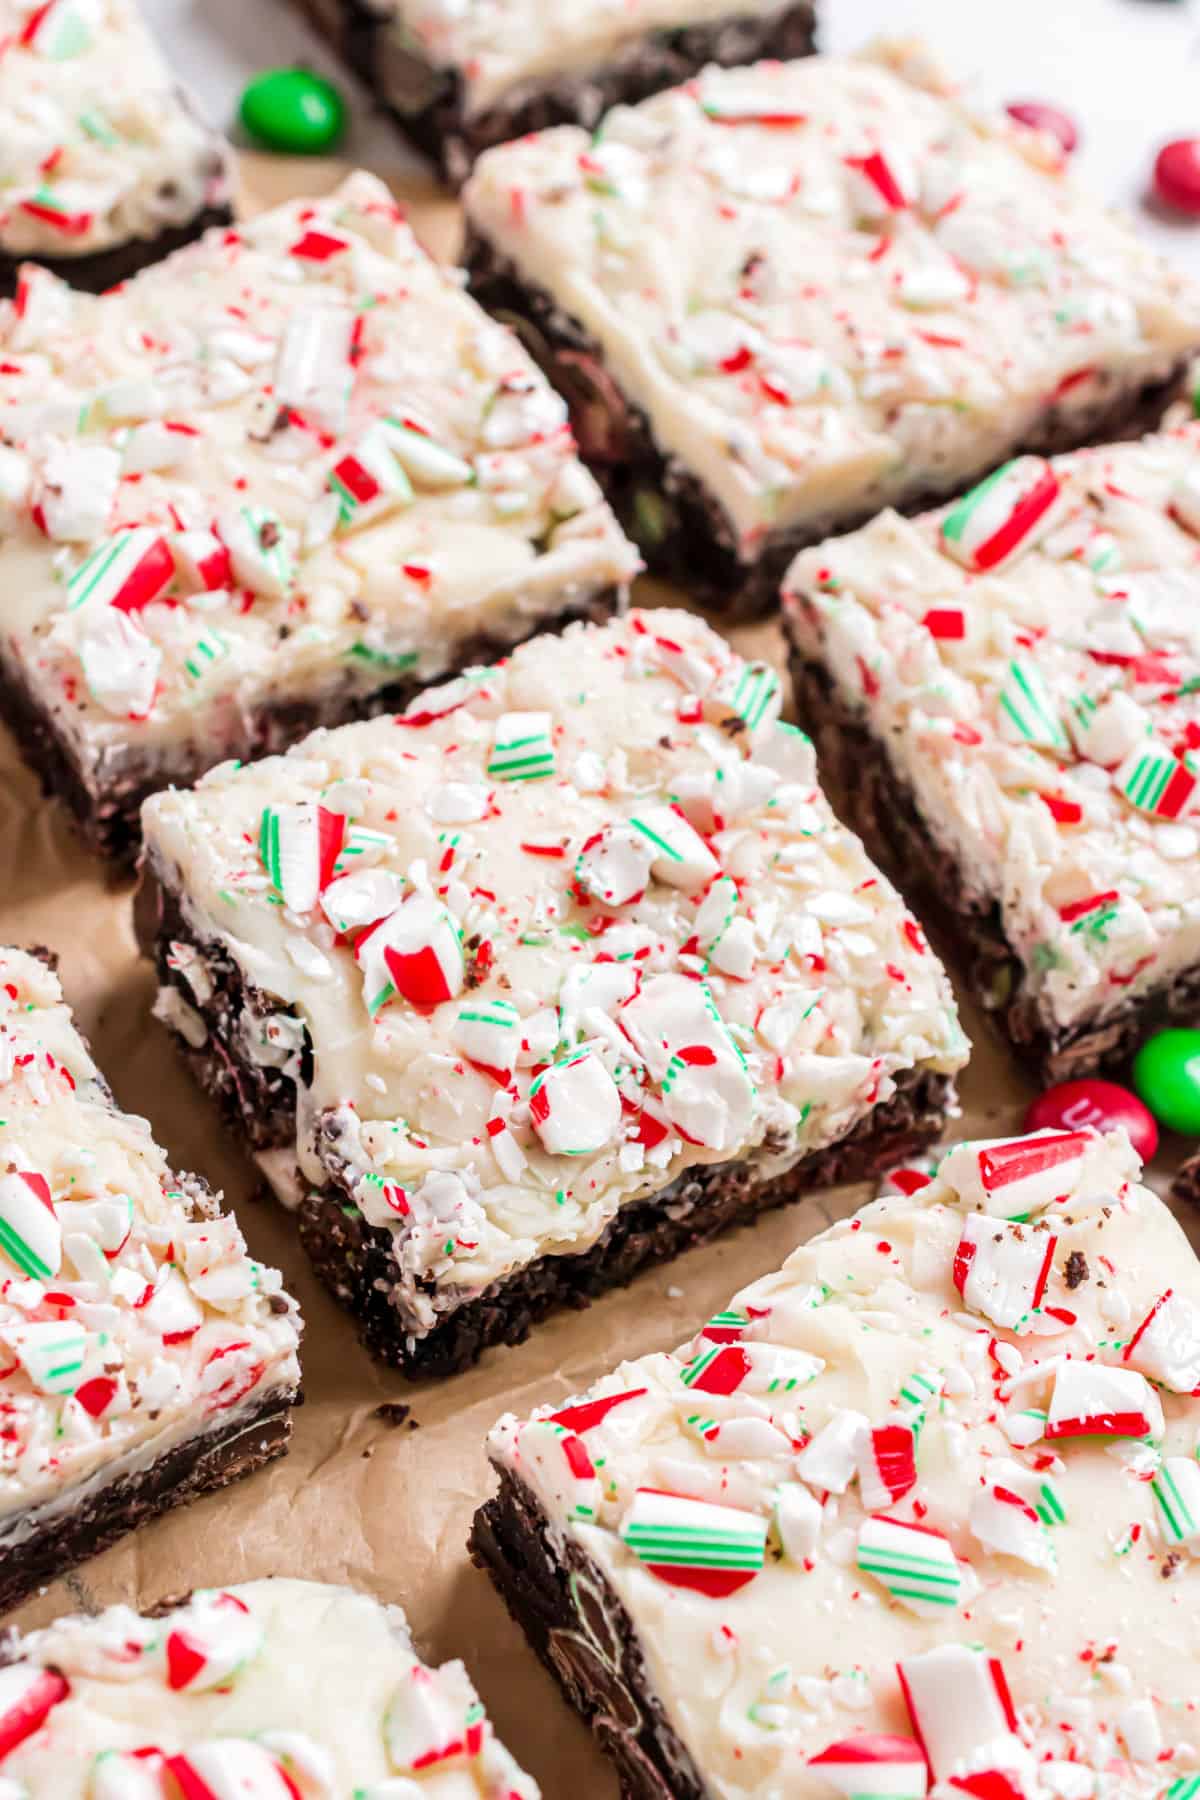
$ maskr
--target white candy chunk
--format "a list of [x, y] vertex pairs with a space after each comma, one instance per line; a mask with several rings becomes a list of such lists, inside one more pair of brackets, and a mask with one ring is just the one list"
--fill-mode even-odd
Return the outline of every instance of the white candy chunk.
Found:
[[938, 1175], [967, 1206], [1003, 1218], [1018, 1218], [1086, 1192], [1116, 1195], [1129, 1180], [1135, 1179], [1141, 1166], [1124, 1134], [1112, 1133], [1103, 1139], [1089, 1132], [1044, 1132], [1012, 1139], [966, 1141], [952, 1147], [939, 1166]]
[[705, 985], [674, 973], [650, 978], [620, 1011], [620, 1022], [645, 1061], [652, 1076], [662, 1084], [663, 1104], [672, 1124], [691, 1141], [724, 1150], [743, 1140], [757, 1106], [754, 1087]]
[[1143, 1376], [1131, 1370], [1113, 1368], [1099, 1363], [1068, 1359], [1058, 1366], [1044, 1434], [1047, 1439], [1092, 1435], [1127, 1437], [1161, 1436], [1164, 1426], [1162, 1407], [1157, 1395]]
[[949, 1644], [901, 1660], [897, 1666], [904, 1698], [915, 1730], [925, 1750], [934, 1782], [979, 1769], [1022, 1770], [1028, 1757], [1017, 1735], [1017, 1721], [1001, 1660], [963, 1645]]
[[783, 1554], [789, 1561], [802, 1564], [815, 1555], [820, 1539], [822, 1516], [821, 1505], [808, 1487], [798, 1482], [784, 1482], [775, 1489], [773, 1515], [776, 1533]]
[[128, 613], [111, 606], [81, 616], [77, 630], [77, 651], [89, 694], [104, 710], [116, 717], [145, 718], [153, 708], [163, 653]]
[[795, 1471], [815, 1489], [840, 1494], [845, 1492], [857, 1473], [860, 1460], [867, 1453], [871, 1431], [870, 1422], [864, 1415], [851, 1409], [838, 1409], [795, 1458]]
[[1176, 1393], [1190, 1395], [1200, 1393], [1200, 1309], [1189, 1299], [1168, 1288], [1137, 1327], [1124, 1351], [1123, 1362]]
[[994, 1482], [972, 1497], [969, 1514], [969, 1525], [974, 1536], [988, 1550], [1013, 1557], [1044, 1573], [1053, 1574], [1056, 1569], [1056, 1554], [1049, 1534], [1033, 1505], [999, 1482]]
[[545, 1149], [555, 1155], [582, 1156], [597, 1153], [613, 1140], [621, 1122], [620, 1093], [602, 1062], [590, 1050], [553, 1065], [538, 1077], [530, 1091], [529, 1106], [531, 1121]]
[[451, 1030], [452, 1040], [469, 1060], [495, 1072], [507, 1081], [511, 1075], [520, 1045], [521, 1019], [516, 1007], [505, 1001], [492, 999], [479, 1001], [460, 1009]]
[[292, 1800], [297, 1790], [277, 1759], [261, 1744], [245, 1738], [214, 1739], [190, 1747], [172, 1759], [175, 1782], [182, 1787], [186, 1774], [188, 1794], [197, 1796], [199, 1800]]
[[[109, 1750], [98, 1755], [93, 1766], [87, 1792], [88, 1800], [162, 1800], [163, 1784], [161, 1764], [129, 1751]], [[13, 1789], [13, 1800], [22, 1800], [24, 1790]], [[1, 1785], [0, 1800], [10, 1800]]]
[[[428, 1771], [437, 1765], [464, 1761], [480, 1752], [488, 1728], [461, 1665], [449, 1665], [436, 1675], [417, 1664], [389, 1702], [384, 1719], [384, 1736], [389, 1760], [396, 1771]], [[447, 1679], [456, 1674], [459, 1680]]]
[[648, 839], [630, 826], [608, 825], [585, 840], [575, 864], [576, 879], [585, 892], [606, 906], [618, 908], [640, 898], [649, 880], [653, 858]]
[[1031, 1328], [1032, 1315], [1043, 1299], [1058, 1239], [1049, 1231], [998, 1220], [977, 1212], [965, 1216], [953, 1266], [953, 1280], [968, 1307], [1002, 1328], [1017, 1332]]
[[1183, 1547], [1194, 1553], [1200, 1546], [1200, 1466], [1193, 1458], [1169, 1457], [1164, 1460], [1155, 1473], [1151, 1485], [1158, 1506], [1163, 1535], [1169, 1543]]
[[87, 1334], [82, 1326], [69, 1321], [45, 1321], [21, 1326], [11, 1325], [3, 1329], [4, 1338], [38, 1392], [54, 1395], [72, 1394], [79, 1384], [87, 1346]]
[[565, 1511], [568, 1517], [594, 1522], [602, 1501], [602, 1487], [582, 1436], [549, 1420], [524, 1423], [517, 1437], [515, 1460], [524, 1478], [546, 1503], [549, 1516], [554, 1517]]
[[663, 804], [650, 804], [631, 817], [630, 824], [645, 840], [651, 856], [651, 870], [657, 880], [686, 892], [692, 892], [708, 883], [719, 871], [719, 865], [709, 849], [687, 820], [670, 806]]
[[281, 338], [275, 366], [274, 397], [280, 405], [296, 408], [305, 418], [337, 435], [345, 425], [353, 373], [350, 359], [355, 319], [350, 308], [323, 305], [298, 309], [289, 318]]
[[403, 877], [391, 871], [382, 869], [360, 869], [332, 881], [321, 895], [320, 906], [330, 924], [339, 932], [349, 932], [371, 924], [394, 911], [402, 899], [404, 888]]
[[98, 444], [56, 443], [45, 458], [37, 496], [48, 537], [58, 542], [87, 542], [104, 534], [121, 478], [121, 455], [115, 450]]
[[152, 1297], [141, 1311], [141, 1316], [150, 1330], [169, 1343], [183, 1341], [192, 1335], [204, 1321], [204, 1311], [192, 1294], [180, 1272], [169, 1266], [159, 1275]]
[[1081, 756], [1106, 768], [1113, 768], [1122, 763], [1131, 752], [1150, 735], [1151, 718], [1130, 695], [1118, 691], [1096, 705], [1076, 702], [1068, 716], [1071, 735]]
[[284, 527], [276, 515], [261, 507], [246, 504], [239, 507], [224, 508], [218, 520], [218, 534], [228, 549], [235, 580], [256, 593], [272, 598], [284, 598], [290, 591], [294, 578], [294, 567]]

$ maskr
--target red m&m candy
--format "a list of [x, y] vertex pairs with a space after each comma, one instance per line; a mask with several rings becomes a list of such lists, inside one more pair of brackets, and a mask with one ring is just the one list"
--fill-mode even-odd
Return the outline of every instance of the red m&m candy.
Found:
[[1008, 104], [1005, 110], [1009, 116], [1031, 128], [1048, 133], [1057, 139], [1066, 155], [1072, 153], [1077, 146], [1079, 139], [1078, 129], [1069, 115], [1053, 105], [1036, 101], [1021, 101]]
[[1200, 214], [1200, 138], [1173, 139], [1159, 151], [1154, 168], [1154, 187], [1157, 197], [1169, 207], [1193, 215]]
[[1102, 1132], [1124, 1127], [1143, 1162], [1148, 1162], [1157, 1151], [1159, 1134], [1154, 1117], [1133, 1092], [1119, 1085], [1102, 1079], [1079, 1079], [1054, 1085], [1030, 1104], [1022, 1124], [1027, 1131], [1050, 1129], [1081, 1130], [1090, 1127]]

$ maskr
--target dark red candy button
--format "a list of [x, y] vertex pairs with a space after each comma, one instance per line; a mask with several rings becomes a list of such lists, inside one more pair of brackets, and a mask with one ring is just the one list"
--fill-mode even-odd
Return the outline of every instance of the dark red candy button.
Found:
[[1048, 1129], [1077, 1131], [1091, 1127], [1102, 1132], [1124, 1127], [1143, 1162], [1148, 1162], [1157, 1150], [1159, 1133], [1154, 1117], [1134, 1093], [1115, 1083], [1099, 1079], [1081, 1079], [1053, 1085], [1030, 1104], [1022, 1126], [1027, 1132]]
[[1037, 101], [1022, 101], [1009, 104], [1006, 109], [1009, 116], [1034, 129], [1049, 133], [1058, 140], [1064, 152], [1068, 155], [1074, 151], [1079, 141], [1078, 129], [1070, 116], [1057, 107]]
[[1194, 215], [1200, 215], [1200, 138], [1184, 138], [1169, 142], [1159, 152], [1154, 167], [1154, 188], [1159, 199], [1173, 209]]

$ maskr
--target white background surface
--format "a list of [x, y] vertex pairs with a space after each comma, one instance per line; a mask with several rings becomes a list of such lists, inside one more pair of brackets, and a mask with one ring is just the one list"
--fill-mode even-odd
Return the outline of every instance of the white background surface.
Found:
[[[1200, 134], [1200, 0], [823, 0], [822, 46], [835, 51], [854, 49], [876, 31], [921, 32], [973, 94], [990, 103], [1033, 98], [1050, 99], [1072, 113], [1084, 134], [1076, 168], [1095, 192], [1136, 212], [1143, 230], [1200, 276], [1200, 222], [1180, 223], [1156, 217], [1144, 204], [1155, 149], [1169, 137]], [[230, 129], [244, 81], [263, 67], [305, 63], [337, 78], [351, 101], [353, 128], [343, 154], [387, 174], [420, 169], [385, 121], [373, 115], [370, 103], [288, 0], [143, 0], [143, 7], [179, 73], [192, 85], [216, 123]]]

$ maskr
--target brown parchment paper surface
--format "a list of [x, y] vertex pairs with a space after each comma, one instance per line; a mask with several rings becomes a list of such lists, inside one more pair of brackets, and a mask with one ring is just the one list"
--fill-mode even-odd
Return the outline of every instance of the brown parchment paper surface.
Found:
[[[414, 1385], [372, 1363], [357, 1343], [352, 1323], [315, 1282], [287, 1214], [258, 1194], [257, 1173], [178, 1062], [164, 1029], [150, 1017], [153, 976], [136, 951], [131, 922], [132, 882], [118, 881], [78, 846], [58, 805], [42, 800], [8, 733], [0, 729], [0, 943], [45, 944], [58, 953], [64, 990], [122, 1106], [148, 1117], [176, 1167], [202, 1172], [236, 1213], [255, 1256], [282, 1269], [305, 1314], [304, 1391], [291, 1453], [258, 1475], [151, 1525], [49, 1589], [13, 1616], [18, 1625], [40, 1624], [61, 1611], [125, 1601], [139, 1606], [191, 1588], [280, 1575], [349, 1583], [406, 1608], [420, 1653], [433, 1662], [463, 1657], [499, 1732], [551, 1799], [613, 1800], [613, 1773], [510, 1621], [485, 1576], [471, 1566], [464, 1547], [473, 1509], [492, 1489], [482, 1441], [498, 1415], [575, 1394], [619, 1359], [676, 1345], [745, 1283], [778, 1266], [795, 1244], [870, 1197], [864, 1186], [840, 1189], [783, 1209], [762, 1222], [645, 1275], [581, 1312], [556, 1316], [520, 1348], [489, 1353], [479, 1368], [446, 1382]], [[1017, 1129], [1033, 1088], [968, 1005], [963, 1020], [977, 1048], [960, 1085], [963, 1111], [951, 1135], [995, 1135]], [[346, 171], [336, 163], [247, 156], [243, 158], [244, 210], [253, 211], [294, 194], [328, 191]], [[425, 242], [437, 255], [454, 255], [459, 229], [455, 206], [432, 188], [399, 178], [393, 184]], [[782, 662], [778, 628], [768, 623], [731, 632], [738, 650]], [[1161, 1153], [1152, 1180], [1162, 1192], [1183, 1147]], [[414, 1427], [392, 1423], [378, 1410], [391, 1401], [409, 1404]], [[643, 601], [681, 597], [647, 585]]]

